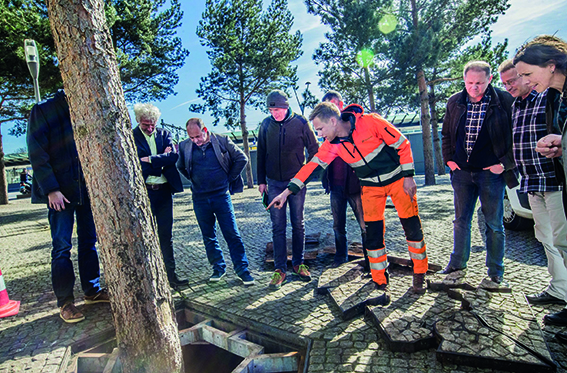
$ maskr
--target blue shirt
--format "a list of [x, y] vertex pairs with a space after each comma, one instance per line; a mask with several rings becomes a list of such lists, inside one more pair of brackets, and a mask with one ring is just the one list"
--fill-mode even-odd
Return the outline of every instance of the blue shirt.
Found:
[[191, 175], [193, 198], [208, 198], [228, 192], [229, 183], [227, 174], [221, 166], [216, 156], [213, 148], [210, 142], [202, 146], [198, 146], [194, 145], [192, 151], [192, 162]]

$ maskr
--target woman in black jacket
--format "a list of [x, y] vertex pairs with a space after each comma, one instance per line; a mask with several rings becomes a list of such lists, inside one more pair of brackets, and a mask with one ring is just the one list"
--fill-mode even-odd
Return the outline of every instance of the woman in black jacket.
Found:
[[539, 140], [536, 150], [545, 156], [552, 158], [562, 156], [561, 136], [551, 134], [559, 132], [563, 134], [563, 141], [567, 141], [565, 134], [565, 124], [567, 120], [567, 43], [556, 36], [543, 35], [535, 38], [521, 47], [514, 58], [514, 63], [519, 75], [523, 78], [524, 82], [540, 93], [549, 88], [547, 96], [548, 103], [546, 109], [548, 130], [550, 134]]
[[[523, 78], [524, 82], [539, 93], [543, 92], [548, 89], [546, 110], [548, 135], [540, 139], [536, 146], [536, 151], [549, 158], [555, 158], [556, 173], [563, 185], [563, 204], [567, 216], [567, 200], [565, 176], [560, 174], [567, 164], [567, 151], [561, 152], [567, 145], [566, 127], [567, 113], [567, 43], [556, 36], [543, 35], [537, 37], [520, 48], [514, 59], [514, 63], [519, 75]], [[544, 322], [549, 325], [567, 326], [567, 308], [556, 313], [544, 315]], [[557, 333], [556, 339], [567, 344], [567, 333]], [[567, 252], [563, 249], [559, 250], [567, 264]], [[563, 153], [563, 165], [559, 160]], [[554, 133], [563, 133], [560, 136]]]

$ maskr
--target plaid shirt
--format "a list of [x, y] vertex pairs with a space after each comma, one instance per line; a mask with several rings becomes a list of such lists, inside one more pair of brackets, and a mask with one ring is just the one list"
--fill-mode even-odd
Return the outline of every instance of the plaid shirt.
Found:
[[557, 191], [561, 190], [561, 186], [557, 181], [552, 160], [541, 155], [535, 151], [537, 141], [548, 134], [546, 123], [546, 117], [545, 110], [547, 98], [547, 90], [540, 94], [538, 94], [533, 90], [525, 100], [518, 96], [514, 102], [512, 108], [513, 134], [513, 147], [514, 157], [519, 171], [522, 177], [521, 180], [520, 192], [524, 193], [533, 192], [542, 192]]
[[490, 96], [487, 91], [486, 93], [480, 101], [475, 103], [471, 102], [467, 94], [467, 112], [465, 128], [465, 146], [468, 158], [471, 154], [483, 124], [487, 109], [490, 102]]

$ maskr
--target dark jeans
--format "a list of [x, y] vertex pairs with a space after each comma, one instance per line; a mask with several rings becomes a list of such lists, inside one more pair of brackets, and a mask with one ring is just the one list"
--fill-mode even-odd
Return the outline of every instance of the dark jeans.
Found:
[[81, 285], [84, 294], [88, 296], [95, 295], [101, 290], [99, 280], [100, 276], [99, 261], [95, 245], [96, 241], [96, 232], [89, 200], [84, 205], [72, 204], [66, 204], [66, 209], [58, 212], [52, 209], [48, 209], [48, 218], [50, 226], [52, 239], [51, 266], [52, 286], [57, 299], [57, 306], [61, 307], [68, 302], [74, 302], [73, 290], [75, 281], [75, 276], [72, 262], [70, 258], [70, 253], [72, 246], [72, 237], [74, 221], [76, 214], [78, 243], [78, 262]]
[[[284, 205], [281, 209], [271, 208], [270, 213], [272, 224], [273, 238], [274, 260], [275, 269], [279, 269], [285, 273], [287, 269], [286, 225], [287, 223], [286, 209], [288, 204], [290, 211], [290, 218], [292, 229], [292, 265], [296, 266], [303, 263], [305, 237], [304, 220], [304, 206], [306, 191], [305, 187], [295, 195], [290, 195]], [[286, 189], [290, 181], [279, 181], [268, 179], [268, 196], [270, 201]]]
[[172, 233], [173, 217], [173, 200], [171, 190], [168, 183], [157, 190], [152, 190], [148, 189], [148, 196], [150, 200], [151, 209], [156, 221], [160, 246], [168, 278], [170, 281], [175, 273], [175, 263], [173, 249]]
[[198, 194], [193, 193], [193, 202], [194, 210], [199, 226], [201, 230], [208, 260], [214, 269], [222, 272], [226, 272], [226, 263], [216, 235], [216, 222], [217, 220], [224, 238], [228, 246], [235, 273], [240, 276], [248, 271], [248, 261], [242, 239], [237, 227], [232, 203], [230, 195], [227, 190], [226, 193], [208, 198], [199, 198]]
[[477, 199], [480, 199], [482, 213], [485, 217], [486, 227], [485, 233], [487, 254], [486, 261], [489, 276], [502, 276], [504, 272], [503, 257], [504, 259], [505, 236], [503, 224], [503, 203], [505, 184], [502, 174], [497, 175], [487, 170], [475, 172], [456, 170], [451, 173], [451, 181], [454, 192], [455, 217], [454, 224], [454, 246], [449, 265], [454, 268], [465, 268], [469, 259], [471, 244], [471, 224]]
[[334, 261], [336, 263], [344, 263], [348, 261], [348, 254], [346, 228], [347, 204], [348, 203], [352, 209], [355, 216], [361, 228], [361, 233], [364, 233], [364, 226], [363, 211], [362, 207], [361, 194], [346, 194], [343, 187], [337, 186], [333, 186], [330, 193], [331, 210], [333, 218], [333, 227], [335, 238], [335, 243], [336, 251]]

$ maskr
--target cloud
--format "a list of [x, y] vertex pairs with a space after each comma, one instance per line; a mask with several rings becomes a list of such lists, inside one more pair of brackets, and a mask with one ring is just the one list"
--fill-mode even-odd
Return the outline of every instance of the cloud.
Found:
[[[561, 13], [567, 3], [567, 1], [563, 0], [515, 0], [504, 16], [499, 17], [498, 22], [492, 26], [494, 36], [505, 38], [517, 35], [519, 31], [525, 31], [526, 28], [531, 29], [541, 29], [551, 15], [557, 12]], [[538, 19], [544, 17], [547, 19]], [[550, 33], [555, 32], [553, 29]]]

